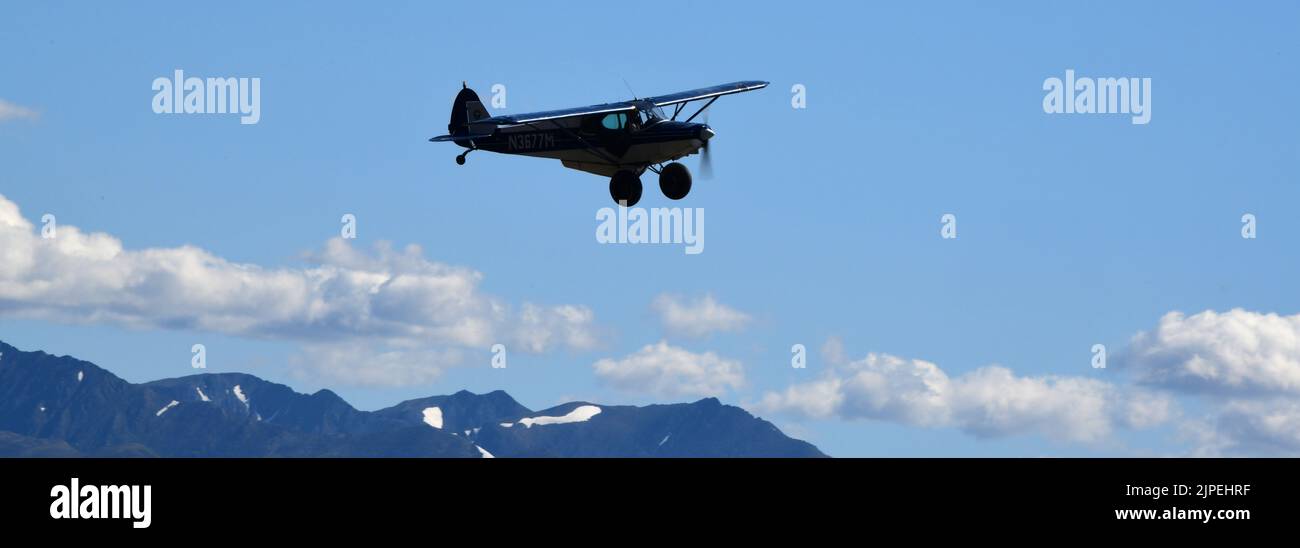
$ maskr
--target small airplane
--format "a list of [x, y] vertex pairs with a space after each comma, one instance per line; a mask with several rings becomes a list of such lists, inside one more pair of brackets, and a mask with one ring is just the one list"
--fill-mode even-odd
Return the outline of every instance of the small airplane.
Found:
[[[689, 193], [692, 183], [690, 171], [676, 160], [703, 150], [702, 171], [708, 172], [708, 142], [716, 133], [705, 123], [691, 123], [720, 96], [761, 89], [769, 84], [763, 81], [742, 81], [659, 96], [567, 109], [490, 117], [476, 93], [465, 85], [455, 98], [447, 135], [430, 138], [434, 142], [453, 142], [467, 150], [456, 157], [457, 165], [464, 165], [467, 155], [475, 150], [559, 159], [564, 167], [610, 177], [610, 194], [616, 203], [630, 207], [639, 202], [642, 194], [641, 174], [648, 170], [658, 174], [661, 191], [669, 199], [680, 200]], [[683, 121], [676, 120], [690, 102], [708, 101]], [[673, 106], [671, 118], [661, 108]]]

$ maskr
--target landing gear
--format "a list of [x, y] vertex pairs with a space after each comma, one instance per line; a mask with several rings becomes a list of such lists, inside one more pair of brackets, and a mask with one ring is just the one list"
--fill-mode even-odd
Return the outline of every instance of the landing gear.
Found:
[[457, 165], [464, 165], [466, 161], [468, 154], [473, 151], [477, 149], [471, 140], [469, 147], [462, 153], [456, 157], [456, 161]]
[[610, 194], [614, 201], [626, 207], [631, 207], [638, 203], [642, 195], [643, 188], [638, 174], [632, 171], [618, 171], [611, 179], [610, 184]]
[[674, 162], [664, 167], [659, 174], [659, 185], [664, 196], [672, 200], [679, 200], [685, 197], [690, 191], [692, 184], [692, 178], [688, 169], [682, 164]]

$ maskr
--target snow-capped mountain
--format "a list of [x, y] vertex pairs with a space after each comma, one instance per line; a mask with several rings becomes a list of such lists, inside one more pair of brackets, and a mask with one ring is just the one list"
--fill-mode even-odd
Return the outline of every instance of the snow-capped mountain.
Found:
[[0, 456], [358, 457], [825, 457], [811, 444], [785, 436], [772, 424], [712, 398], [690, 403], [638, 407], [572, 402], [534, 413], [501, 390], [478, 395], [466, 391], [411, 400], [374, 412], [359, 411], [329, 389], [302, 395], [285, 386], [240, 373], [201, 374], [140, 384], [132, 384], [89, 362], [37, 352], [24, 352], [0, 342]]

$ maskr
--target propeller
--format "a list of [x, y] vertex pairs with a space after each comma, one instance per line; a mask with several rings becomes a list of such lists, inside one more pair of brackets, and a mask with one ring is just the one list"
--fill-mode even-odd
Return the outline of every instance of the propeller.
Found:
[[[710, 143], [713, 139], [708, 139], [703, 142], [701, 153], [700, 168], [700, 174], [705, 179], [713, 179], [713, 174], [711, 158], [709, 153]], [[708, 126], [708, 114], [706, 111], [704, 123]]]

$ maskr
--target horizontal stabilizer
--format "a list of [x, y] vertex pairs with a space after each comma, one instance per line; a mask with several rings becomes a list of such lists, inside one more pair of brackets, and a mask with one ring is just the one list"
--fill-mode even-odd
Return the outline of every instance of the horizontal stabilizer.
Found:
[[429, 141], [434, 142], [461, 141], [466, 140], [470, 141], [489, 137], [493, 134], [490, 133], [485, 133], [481, 134], [449, 135], [437, 136], [429, 139]]

